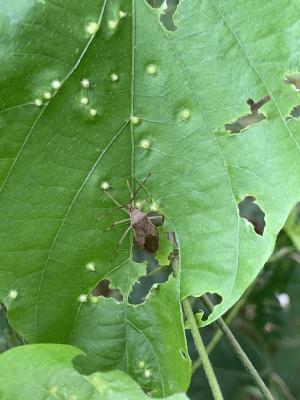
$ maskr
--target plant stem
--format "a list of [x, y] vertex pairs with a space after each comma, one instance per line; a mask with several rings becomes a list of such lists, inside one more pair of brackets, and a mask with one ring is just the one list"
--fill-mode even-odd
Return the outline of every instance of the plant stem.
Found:
[[147, 274], [146, 277], [149, 277], [153, 275], [166, 269], [170, 268], [170, 265], [163, 265], [165, 266], [160, 266], [156, 268]]
[[[255, 382], [257, 386], [263, 395], [267, 400], [274, 400], [274, 398], [269, 390], [254, 367], [252, 363], [244, 351], [241, 347], [237, 340], [228, 327], [222, 318], [219, 318], [216, 322], [220, 329], [231, 346], [244, 366]], [[207, 296], [203, 294], [202, 299], [207, 308], [211, 311], [213, 311], [213, 305]]]
[[272, 380], [280, 391], [283, 396], [286, 400], [296, 400], [294, 396], [291, 393], [288, 387], [284, 381], [279, 375], [274, 372], [271, 373], [271, 378]]
[[188, 298], [183, 301], [183, 306], [187, 319], [194, 341], [196, 348], [198, 352], [204, 368], [206, 376], [208, 380], [213, 396], [215, 400], [223, 400], [223, 396], [218, 383], [212, 366], [207, 353], [199, 331], [189, 300]]
[[[223, 335], [221, 331], [217, 328], [217, 330], [216, 332], [209, 343], [208, 344], [206, 348], [207, 354], [209, 355], [213, 350], [216, 346], [218, 342], [219, 342]], [[202, 365], [202, 361], [201, 358], [199, 358], [193, 363], [192, 368], [192, 374], [196, 372]]]
[[[225, 320], [226, 324], [229, 325], [239, 312], [242, 306], [244, 305], [253, 286], [251, 286], [248, 290], [235, 306], [234, 306]], [[223, 335], [221, 330], [217, 327], [217, 330], [213, 337], [209, 343], [206, 348], [208, 355], [212, 352], [222, 337]], [[202, 363], [201, 359], [199, 357], [193, 364], [192, 369], [192, 373], [194, 373], [197, 369], [201, 367]]]

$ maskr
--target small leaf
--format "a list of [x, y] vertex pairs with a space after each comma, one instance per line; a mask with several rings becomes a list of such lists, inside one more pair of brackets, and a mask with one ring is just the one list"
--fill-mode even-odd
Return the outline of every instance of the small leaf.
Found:
[[[37, 344], [18, 347], [4, 353], [0, 357], [0, 398], [11, 400], [20, 400], [29, 399], [42, 400], [46, 397], [64, 400], [122, 400], [128, 396], [132, 400], [145, 400], [149, 398], [137, 384], [127, 375], [121, 371], [113, 371], [109, 373], [98, 373], [88, 376], [83, 375], [74, 369], [72, 362], [75, 356], [82, 352], [74, 347], [65, 345], [49, 344]], [[167, 398], [170, 400], [183, 400], [188, 398], [183, 394], [178, 394]]]

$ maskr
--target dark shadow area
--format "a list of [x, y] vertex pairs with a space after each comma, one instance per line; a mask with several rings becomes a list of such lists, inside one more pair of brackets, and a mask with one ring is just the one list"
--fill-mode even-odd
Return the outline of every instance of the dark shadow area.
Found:
[[260, 235], [263, 235], [264, 230], [265, 226], [265, 214], [259, 206], [255, 203], [256, 199], [254, 196], [246, 196], [243, 200], [238, 203], [239, 213], [240, 213], [240, 217], [245, 219], [249, 221], [253, 226], [256, 233]]

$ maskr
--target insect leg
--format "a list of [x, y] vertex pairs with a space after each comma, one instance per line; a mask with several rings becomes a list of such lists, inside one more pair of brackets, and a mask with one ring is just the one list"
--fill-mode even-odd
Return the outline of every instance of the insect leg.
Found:
[[135, 198], [137, 194], [140, 190], [142, 187], [144, 190], [149, 196], [151, 199], [151, 196], [149, 192], [145, 186], [145, 184], [148, 179], [152, 173], [153, 172], [150, 172], [143, 181], [139, 180], [137, 177], [133, 176], [133, 177], [139, 184], [140, 185], [136, 191], [133, 195], [133, 198]]
[[126, 219], [122, 220], [112, 223], [113, 224], [109, 227], [104, 229], [104, 230], [108, 230], [113, 229], [114, 226], [127, 223], [128, 222], [130, 222], [130, 219]]
[[131, 197], [132, 200], [134, 197], [133, 192], [128, 179], [127, 180], [127, 184]]
[[117, 247], [112, 256], [111, 261], [115, 258], [120, 249], [120, 246], [125, 238], [129, 232], [131, 228], [131, 224], [126, 230], [120, 239], [118, 243]]
[[121, 238], [120, 239], [118, 243], [119, 247], [120, 246], [127, 235], [130, 231], [131, 227], [131, 224], [125, 231]]
[[123, 206], [116, 200], [114, 198], [108, 191], [104, 191], [105, 194], [120, 208], [125, 212], [128, 214], [130, 213], [127, 211], [127, 207], [125, 206]]

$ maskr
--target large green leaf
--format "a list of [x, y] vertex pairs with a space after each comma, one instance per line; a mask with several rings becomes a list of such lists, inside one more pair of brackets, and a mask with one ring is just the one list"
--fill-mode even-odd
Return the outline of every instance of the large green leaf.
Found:
[[[163, 294], [132, 311], [127, 301], [132, 285], [145, 271], [145, 265], [132, 262], [130, 238], [117, 248], [124, 227], [104, 232], [114, 218], [121, 219], [124, 212], [108, 213], [115, 205], [100, 189], [100, 181], [107, 179], [112, 186], [116, 198], [125, 205], [129, 198], [126, 180], [132, 173], [133, 132], [129, 121], [133, 99], [130, 88], [133, 84], [132, 71], [132, 36], [131, 9], [125, 1], [99, 1], [86, 3], [66, 1], [62, 3], [38, 2], [33, 5], [31, 1], [8, 5], [1, 1], [3, 27], [7, 38], [2, 44], [2, 53], [6, 63], [2, 65], [2, 129], [1, 146], [4, 162], [2, 170], [1, 205], [3, 232], [1, 250], [1, 296], [8, 307], [9, 315], [15, 326], [28, 340], [71, 343], [74, 337], [91, 357], [87, 368], [112, 369], [122, 361], [121, 367], [131, 372], [141, 381], [146, 380], [136, 367], [143, 357], [153, 372], [145, 385], [158, 394], [166, 395], [175, 391], [185, 391], [189, 383], [190, 362], [183, 354], [187, 354], [180, 305], [179, 285], [174, 279], [162, 290]], [[97, 282], [105, 278], [110, 280], [112, 285], [122, 290], [124, 302], [120, 304], [103, 300], [99, 307], [81, 303]], [[93, 324], [101, 331], [95, 345], [95, 332], [89, 328]], [[130, 337], [141, 344], [138, 351], [130, 343]], [[82, 79], [89, 79], [90, 87], [83, 88]], [[99, 350], [102, 346], [105, 342], [106, 360]], [[99, 33], [91, 35], [97, 24], [101, 25]], [[109, 326], [102, 321], [108, 315], [112, 322]], [[83, 106], [81, 99], [87, 97], [90, 102]], [[97, 115], [90, 115], [91, 108], [97, 110]], [[113, 28], [114, 21], [118, 21], [118, 27]]]
[[[114, 371], [107, 373], [98, 373], [88, 376], [82, 375], [73, 368], [72, 361], [81, 351], [73, 347], [65, 345], [54, 345], [38, 344], [40, 345], [28, 345], [13, 349], [5, 353], [0, 356], [0, 398], [4, 400], [42, 399], [79, 400], [115, 400], [129, 398], [132, 400], [145, 400], [149, 398], [137, 384], [127, 375], [123, 372], [119, 371]], [[178, 394], [167, 398], [171, 400], [184, 400], [188, 398], [183, 394]]]
[[[123, 212], [108, 213], [115, 205], [100, 189], [101, 181], [110, 183], [109, 192], [124, 205], [130, 200], [125, 179], [135, 176], [142, 178], [153, 172], [147, 183], [147, 189], [166, 218], [166, 225], [176, 231], [181, 257], [180, 298], [210, 292], [217, 292], [223, 298], [206, 323], [211, 322], [229, 308], [241, 295], [257, 274], [270, 254], [277, 234], [292, 207], [300, 197], [300, 168], [298, 120], [285, 118], [299, 101], [297, 93], [284, 80], [285, 75], [298, 69], [297, 43], [299, 34], [297, 15], [289, 1], [271, 2], [264, 0], [255, 8], [251, 2], [182, 0], [175, 16], [176, 31], [168, 32], [160, 22], [160, 9], [154, 10], [143, 0], [36, 1], [26, 0], [11, 2], [0, 0], [2, 34], [1, 55], [1, 182], [1, 297], [8, 307], [10, 317], [16, 328], [30, 340], [68, 342], [82, 317], [79, 295], [89, 293], [100, 279], [109, 278], [123, 293], [125, 310], [132, 285], [145, 271], [143, 265], [132, 262], [131, 247], [132, 235], [118, 248], [118, 242], [124, 231], [122, 226], [112, 230], [104, 230], [114, 221], [122, 218]], [[272, 99], [262, 109], [268, 118], [236, 135], [225, 132], [225, 125], [249, 112], [246, 100], [250, 97], [257, 101], [268, 94]], [[247, 195], [254, 196], [265, 214], [266, 226], [262, 237], [239, 216], [237, 203]], [[167, 306], [178, 309], [175, 323], [181, 336], [176, 354], [182, 349], [183, 338], [178, 287], [170, 282], [172, 289]], [[39, 107], [39, 100], [50, 90], [53, 96]], [[169, 327], [161, 322], [157, 326], [157, 337]], [[82, 88], [81, 79], [90, 79], [90, 88]], [[187, 367], [183, 357], [180, 369]], [[86, 96], [89, 101], [85, 105], [81, 102]], [[173, 357], [169, 350], [163, 357]]]

